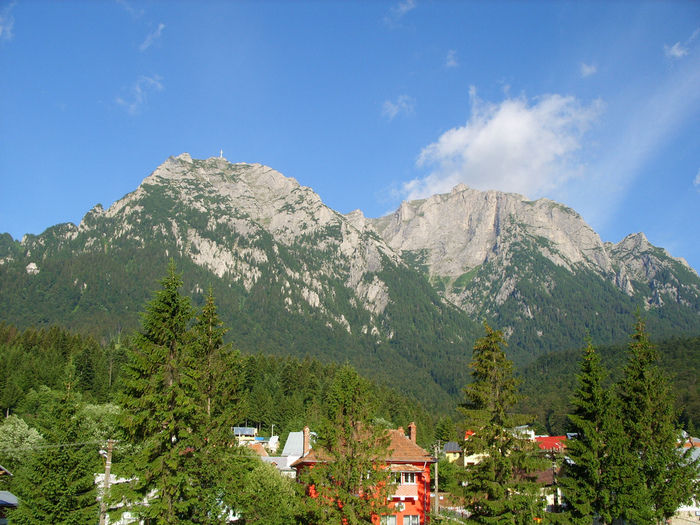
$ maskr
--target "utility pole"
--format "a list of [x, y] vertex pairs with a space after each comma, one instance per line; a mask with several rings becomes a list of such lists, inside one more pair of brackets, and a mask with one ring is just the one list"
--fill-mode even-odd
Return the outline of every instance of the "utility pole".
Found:
[[110, 485], [110, 476], [113, 448], [115, 441], [110, 438], [107, 443], [107, 451], [101, 450], [99, 453], [105, 457], [105, 472], [100, 510], [99, 525], [106, 525], [106, 514], [108, 505], [107, 502], [108, 493]]
[[438, 469], [439, 461], [439, 454], [440, 440], [435, 445], [435, 455], [436, 459], [435, 468], [435, 498], [434, 513], [436, 517], [439, 516], [439, 473]]

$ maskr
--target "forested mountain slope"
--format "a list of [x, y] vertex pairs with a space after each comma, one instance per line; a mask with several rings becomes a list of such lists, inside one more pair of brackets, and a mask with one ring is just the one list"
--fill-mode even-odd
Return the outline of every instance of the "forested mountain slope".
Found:
[[526, 362], [542, 352], [574, 347], [588, 334], [603, 343], [623, 340], [638, 308], [645, 312], [650, 330], [658, 336], [668, 336], [680, 332], [700, 333], [700, 277], [684, 260], [671, 257], [665, 250], [652, 246], [643, 234], [632, 234], [617, 244], [603, 243], [598, 234], [573, 210], [548, 199], [530, 201], [521, 195], [492, 191], [481, 192], [460, 184], [448, 194], [435, 195], [427, 199], [403, 203], [394, 214], [370, 221], [390, 246], [399, 252], [406, 261], [425, 275], [444, 298], [457, 305], [474, 320], [486, 320], [504, 330], [509, 339], [511, 357], [518, 363]]
[[231, 164], [224, 159], [193, 160], [186, 154], [168, 160], [131, 193], [106, 210], [99, 205], [89, 212], [78, 227], [68, 223], [56, 226], [37, 236], [28, 236], [19, 244], [3, 238], [0, 271], [0, 308], [5, 320], [23, 327], [53, 323], [101, 337], [138, 326], [138, 312], [172, 257], [183, 274], [185, 292], [200, 304], [207, 289], [212, 288], [231, 339], [241, 351], [317, 357], [325, 362], [350, 362], [365, 374], [401, 388], [420, 399], [449, 404], [467, 380], [470, 344], [479, 328], [453, 306], [442, 301], [433, 288], [357, 217], [351, 220], [325, 206], [313, 191], [263, 165]]
[[357, 211], [344, 216], [324, 205], [316, 192], [266, 166], [231, 163], [222, 158], [198, 160], [184, 154], [169, 158], [134, 191], [105, 209], [99, 204], [86, 214], [80, 225], [60, 224], [18, 241], [0, 234], [0, 319], [22, 328], [57, 325], [95, 336], [102, 343], [138, 327], [138, 313], [172, 258], [183, 275], [185, 291], [198, 306], [211, 286], [232, 343], [243, 352], [315, 357], [324, 362], [350, 362], [361, 372], [426, 402], [445, 406], [455, 402], [468, 380], [471, 349], [485, 319], [508, 336], [508, 356], [521, 366], [547, 351], [577, 348], [588, 332], [601, 344], [624, 340], [638, 308], [644, 312], [649, 330], [659, 338], [673, 333], [700, 334], [700, 278], [686, 265], [635, 234], [617, 245], [605, 245], [574, 211], [549, 200], [527, 201], [522, 197], [498, 192], [478, 192], [459, 185], [452, 193], [403, 204], [393, 216], [372, 220]]
[[[518, 408], [524, 412], [537, 414], [538, 421], [546, 431], [556, 434], [562, 434], [566, 429], [566, 414], [571, 413], [569, 402], [577, 381], [576, 377], [580, 370], [580, 361], [583, 355], [582, 349], [545, 354], [521, 370], [520, 377], [523, 381], [521, 388], [523, 399]], [[697, 431], [700, 427], [700, 337], [674, 337], [666, 339], [653, 338], [658, 348], [660, 357], [659, 366], [670, 379], [676, 399], [676, 405], [681, 423], [686, 429]], [[613, 345], [602, 345], [597, 348], [603, 364], [608, 371], [607, 384], [611, 385], [619, 380], [628, 358], [628, 348], [625, 343]]]

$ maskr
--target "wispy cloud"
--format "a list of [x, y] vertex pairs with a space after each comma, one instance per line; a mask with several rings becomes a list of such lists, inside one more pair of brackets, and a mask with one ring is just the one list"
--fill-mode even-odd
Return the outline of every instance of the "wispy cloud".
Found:
[[384, 102], [382, 110], [382, 115], [387, 117], [390, 121], [400, 114], [410, 114], [414, 111], [415, 105], [415, 100], [408, 95], [400, 95], [395, 103], [388, 100]]
[[161, 91], [163, 88], [160, 77], [156, 76], [151, 77], [141, 76], [130, 89], [129, 96], [125, 98], [117, 97], [116, 102], [120, 105], [126, 107], [128, 112], [133, 115], [141, 113], [148, 99], [153, 92]]
[[143, 16], [144, 12], [143, 10], [138, 10], [131, 5], [130, 3], [125, 0], [116, 0], [118, 4], [120, 4], [132, 17], [137, 18]]
[[446, 63], [446, 67], [451, 68], [457, 67], [459, 65], [456, 56], [456, 50], [449, 50], [447, 54]]
[[674, 59], [678, 59], [688, 54], [688, 49], [679, 42], [677, 42], [672, 46], [664, 45], [664, 51], [667, 57]]
[[162, 32], [165, 27], [164, 23], [160, 23], [157, 29], [153, 33], [149, 34], [143, 43], [139, 47], [140, 51], [144, 51], [148, 48], [161, 37]]
[[699, 169], [697, 174], [694, 180], [694, 185], [699, 188], [700, 188], [700, 169]]
[[429, 176], [404, 183], [401, 197], [411, 200], [449, 191], [460, 182], [481, 190], [496, 189], [538, 197], [545, 192], [561, 185], [570, 178], [580, 174], [582, 166], [575, 155], [581, 147], [581, 137], [603, 108], [599, 101], [586, 106], [571, 96], [545, 95], [530, 102], [524, 97], [506, 99], [497, 104], [481, 102], [472, 87], [472, 111], [469, 119], [464, 126], [447, 131], [437, 141], [423, 149], [418, 160], [418, 167], [429, 166], [433, 168]]
[[671, 46], [664, 44], [664, 52], [667, 58], [673, 59], [677, 60], [689, 54], [689, 47], [692, 42], [697, 38], [700, 33], [700, 29], [696, 29], [690, 37], [683, 43], [677, 42]]
[[398, 22], [404, 15], [415, 8], [417, 4], [417, 0], [401, 0], [397, 6], [391, 8], [388, 15], [384, 19], [385, 23], [391, 25]]
[[12, 2], [1, 10], [0, 11], [0, 42], [4, 42], [12, 40], [13, 36], [14, 18], [12, 14], [12, 10], [16, 4], [16, 2]]
[[597, 66], [594, 64], [590, 64], [581, 63], [580, 67], [581, 77], [584, 78], [593, 75], [597, 73]]

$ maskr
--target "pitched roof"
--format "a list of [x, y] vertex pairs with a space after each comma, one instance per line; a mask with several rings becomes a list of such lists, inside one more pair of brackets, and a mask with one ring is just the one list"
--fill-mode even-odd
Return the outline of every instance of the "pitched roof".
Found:
[[[386, 431], [389, 434], [390, 442], [388, 449], [390, 454], [382, 460], [389, 463], [434, 463], [436, 460], [423, 449], [406, 436], [401, 429], [397, 430], [390, 429]], [[302, 457], [293, 463], [292, 466], [299, 466], [303, 464], [323, 462], [329, 461], [330, 457], [326, 452], [317, 448], [310, 451], [306, 456]]]
[[263, 444], [259, 442], [254, 442], [247, 446], [251, 449], [258, 455], [261, 456], [269, 456]]
[[445, 443], [443, 450], [444, 453], [461, 453], [462, 451], [458, 443], [453, 441], [452, 441]]
[[565, 450], [566, 444], [567, 436], [536, 436], [535, 439], [540, 449], [545, 450], [551, 450], [559, 452]]
[[0, 491], [0, 507], [18, 507], [18, 498], [13, 494], [7, 491]]

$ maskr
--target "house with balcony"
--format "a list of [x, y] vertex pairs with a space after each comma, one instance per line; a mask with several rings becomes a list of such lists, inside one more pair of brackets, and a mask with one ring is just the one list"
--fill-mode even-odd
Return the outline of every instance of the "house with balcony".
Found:
[[[385, 467], [391, 470], [393, 483], [389, 497], [393, 511], [390, 515], [378, 516], [376, 522], [382, 525], [423, 525], [429, 522], [430, 510], [430, 466], [437, 461], [416, 443], [417, 428], [415, 423], [410, 423], [407, 434], [403, 428], [387, 430], [390, 440], [387, 457], [380, 460]], [[309, 438], [310, 434], [307, 426], [303, 433], [303, 456], [291, 465], [298, 471], [325, 460], [317, 450], [311, 450]]]

